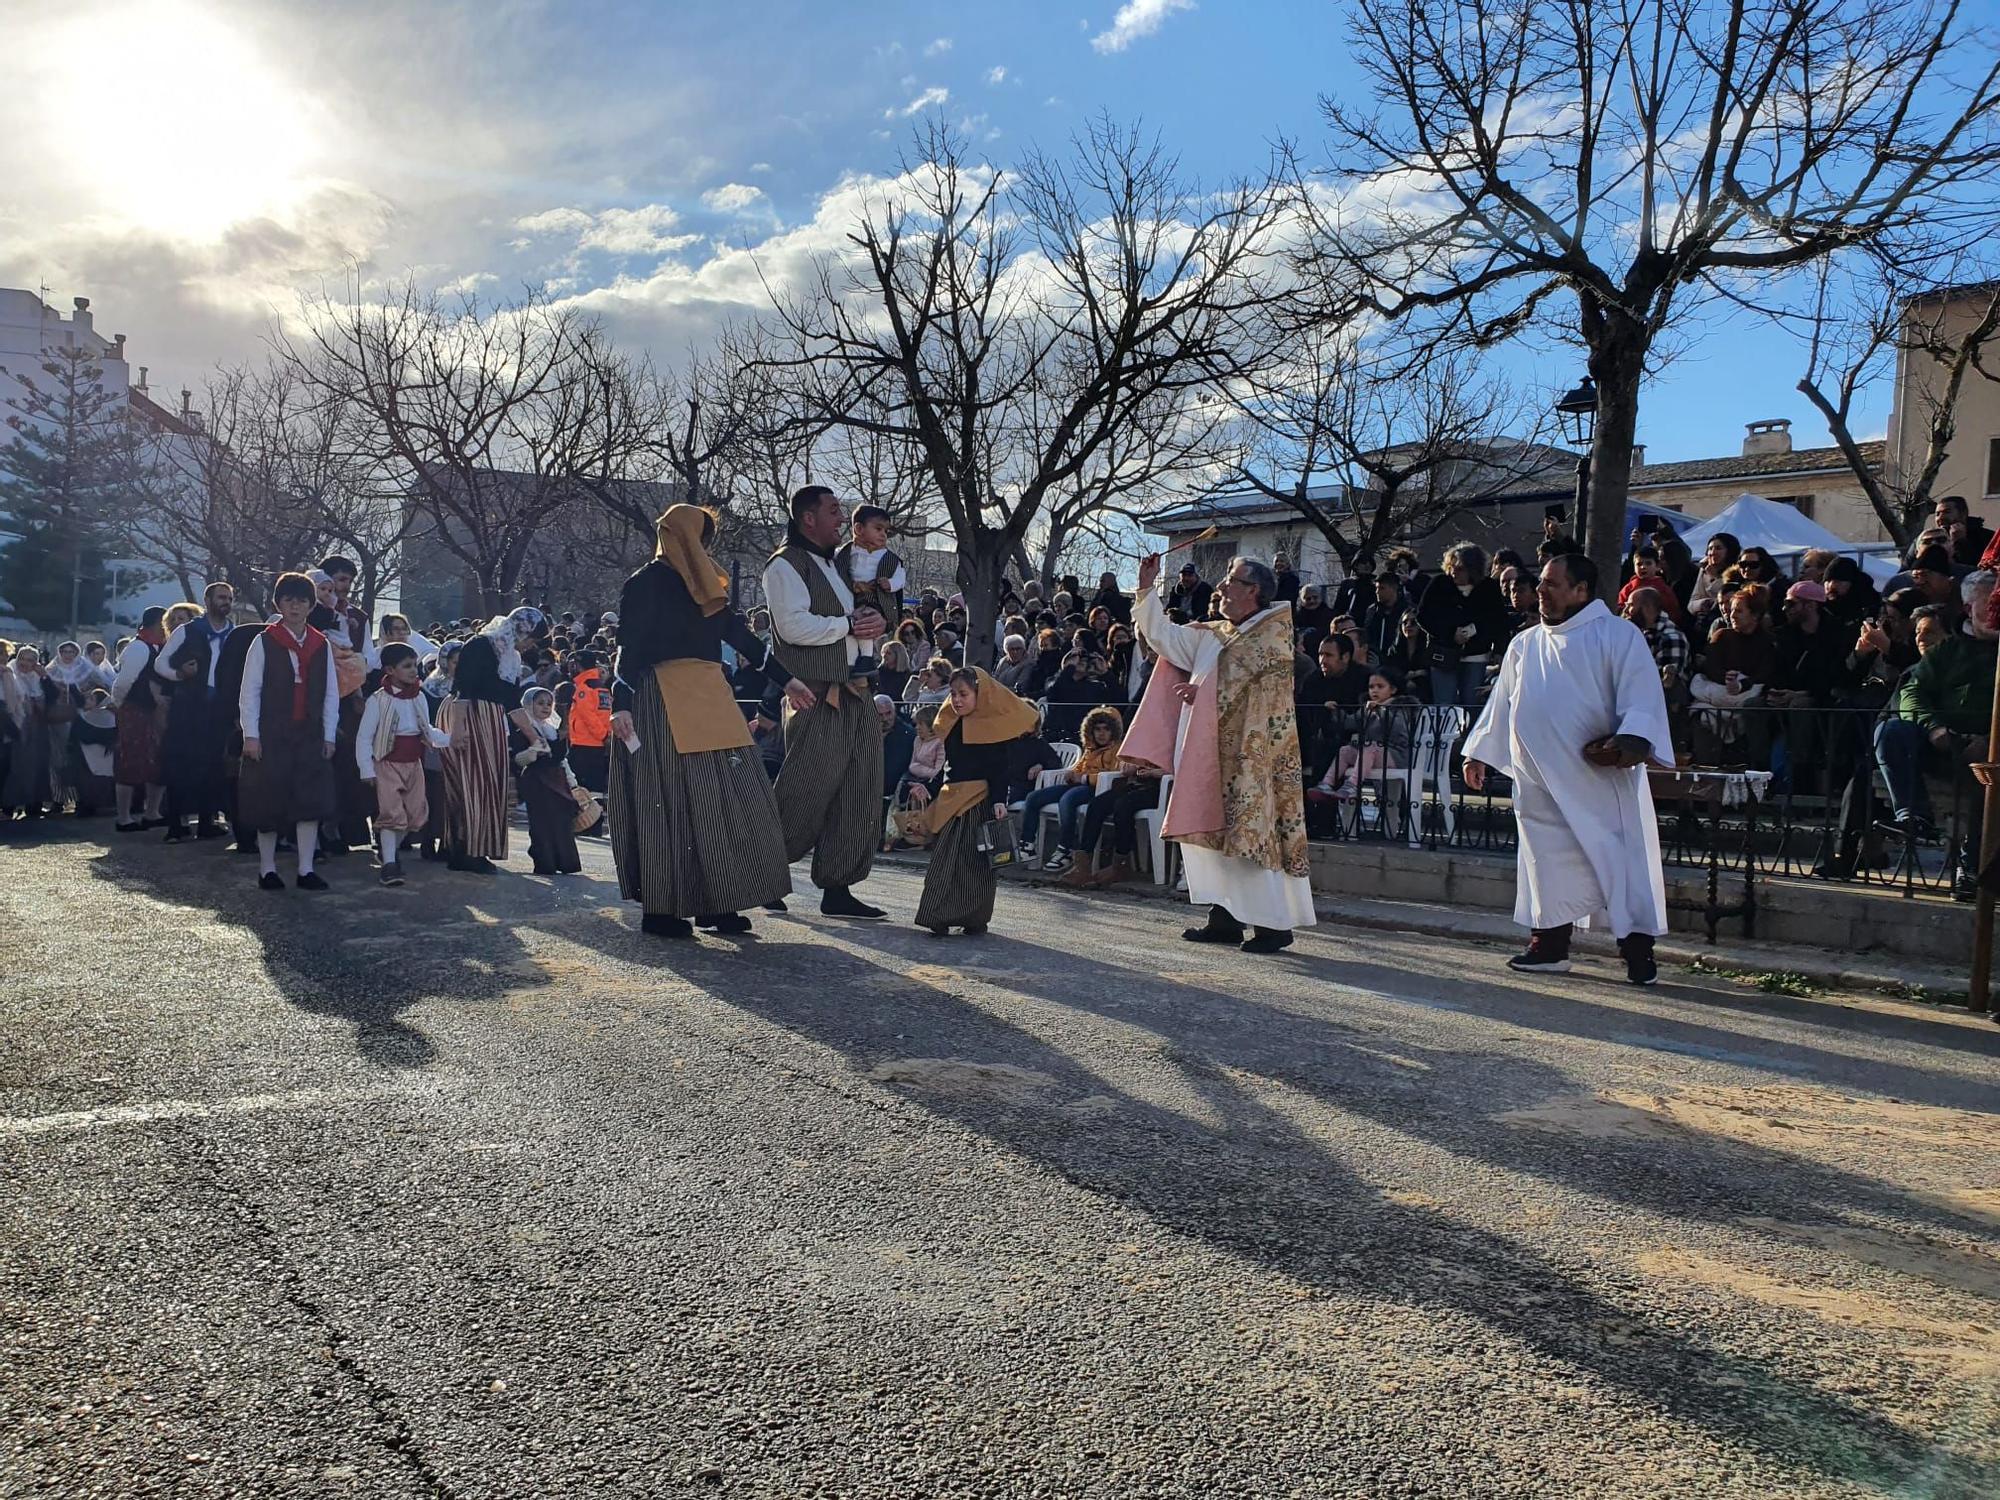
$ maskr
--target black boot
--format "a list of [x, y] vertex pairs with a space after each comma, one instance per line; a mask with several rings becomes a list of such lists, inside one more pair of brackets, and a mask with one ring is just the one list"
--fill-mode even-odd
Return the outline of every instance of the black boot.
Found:
[[693, 927], [686, 919], [662, 914], [648, 914], [642, 916], [641, 931], [656, 936], [672, 939], [685, 939], [693, 937]]
[[822, 915], [867, 921], [880, 921], [886, 919], [885, 911], [862, 902], [853, 896], [846, 886], [829, 886], [824, 893], [821, 908]]
[[1619, 951], [1625, 960], [1628, 982], [1637, 986], [1652, 986], [1657, 982], [1658, 972], [1654, 951], [1655, 941], [1651, 934], [1633, 933], [1618, 941]]
[[735, 912], [698, 915], [694, 920], [696, 926], [723, 935], [741, 934], [751, 930], [751, 924], [748, 918]]
[[1294, 936], [1291, 930], [1256, 926], [1251, 937], [1241, 943], [1241, 951], [1248, 953], [1267, 954], [1281, 951], [1293, 945]]
[[1246, 936], [1244, 925], [1222, 906], [1211, 905], [1206, 926], [1186, 928], [1183, 932], [1182, 937], [1189, 942], [1242, 944]]

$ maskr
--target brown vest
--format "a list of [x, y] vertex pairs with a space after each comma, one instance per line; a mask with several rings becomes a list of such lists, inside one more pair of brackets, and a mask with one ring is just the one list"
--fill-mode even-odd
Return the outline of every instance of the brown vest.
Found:
[[[780, 664], [794, 677], [807, 684], [843, 683], [849, 678], [850, 666], [845, 638], [823, 645], [800, 645], [785, 641], [773, 625], [773, 653]], [[848, 615], [831, 583], [810, 552], [790, 544], [773, 555], [773, 562], [782, 560], [794, 569], [808, 589], [810, 612], [817, 616], [845, 619]]]

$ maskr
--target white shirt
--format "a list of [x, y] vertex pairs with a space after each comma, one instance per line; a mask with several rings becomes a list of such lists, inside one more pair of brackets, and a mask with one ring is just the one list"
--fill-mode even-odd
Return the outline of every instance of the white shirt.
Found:
[[374, 748], [377, 731], [385, 711], [394, 714], [394, 735], [398, 737], [422, 736], [429, 748], [448, 748], [451, 742], [450, 734], [432, 727], [425, 693], [421, 691], [407, 699], [379, 690], [368, 697], [356, 738], [356, 757], [360, 778], [365, 781], [374, 779], [376, 772]]
[[[849, 570], [851, 579], [856, 583], [864, 585], [877, 584], [880, 559], [890, 550], [886, 547], [870, 551], [854, 546], [849, 555]], [[900, 595], [907, 583], [906, 570], [900, 563], [888, 581], [888, 586]]]
[[1632, 735], [1647, 741], [1653, 756], [1671, 765], [1674, 755], [1660, 675], [1641, 631], [1594, 600], [1565, 622], [1533, 627], [1510, 641], [1486, 708], [1462, 752], [1511, 778], [1518, 836], [1516, 923], [1534, 929], [1608, 919], [1613, 936], [1666, 932], [1665, 893], [1657, 826], [1645, 767], [1614, 769], [1594, 766], [1582, 758], [1583, 745], [1608, 735]]
[[[239, 713], [243, 737], [247, 739], [261, 738], [261, 697], [266, 661], [266, 636], [271, 632], [291, 633], [282, 622], [270, 625], [253, 640], [246, 655], [242, 687], [239, 696]], [[329, 655], [325, 665], [325, 688], [322, 709], [323, 739], [330, 744], [336, 740], [340, 702], [336, 675]], [[295, 683], [299, 680], [299, 667], [295, 665]], [[303, 638], [293, 634], [292, 640], [302, 643]]]
[[[167, 681], [176, 683], [179, 679], [177, 670], [170, 667], [170, 662], [186, 640], [187, 624], [182, 624], [171, 633], [156, 656], [154, 664], [155, 675]], [[216, 685], [216, 674], [221, 655], [221, 645], [234, 626], [233, 621], [218, 634], [209, 653], [206, 685], [212, 691]]]
[[830, 560], [808, 551], [808, 555], [829, 582], [845, 613], [838, 618], [813, 614], [808, 586], [788, 560], [776, 557], [766, 568], [762, 580], [766, 605], [771, 615], [774, 633], [779, 640], [800, 646], [820, 646], [845, 641], [848, 663], [856, 661], [861, 643], [851, 636], [847, 615], [854, 610], [854, 597], [849, 586]]
[[110, 696], [114, 707], [121, 706], [143, 673], [149, 659], [153, 654], [147, 643], [135, 639], [121, 655], [116, 673], [112, 680]]

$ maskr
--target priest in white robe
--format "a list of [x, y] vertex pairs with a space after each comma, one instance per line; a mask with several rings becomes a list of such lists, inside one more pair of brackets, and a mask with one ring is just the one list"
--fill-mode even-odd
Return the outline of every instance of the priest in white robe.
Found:
[[1641, 632], [1597, 599], [1597, 572], [1587, 557], [1571, 553], [1546, 563], [1537, 586], [1541, 622], [1511, 641], [1486, 709], [1463, 747], [1466, 785], [1478, 793], [1492, 770], [1509, 777], [1519, 837], [1515, 920], [1532, 932], [1527, 950], [1508, 962], [1523, 972], [1567, 972], [1572, 926], [1605, 923], [1619, 943], [1631, 982], [1650, 986], [1657, 978], [1653, 939], [1666, 931], [1666, 902], [1657, 826], [1645, 768], [1648, 761], [1675, 762], [1660, 673]]
[[[1142, 562], [1133, 624], [1162, 658], [1121, 753], [1172, 769], [1175, 778], [1163, 813], [1162, 834], [1180, 845], [1191, 901], [1210, 906], [1207, 925], [1186, 930], [1188, 941], [1238, 944], [1247, 953], [1273, 953], [1292, 945], [1294, 928], [1314, 925], [1304, 825], [1303, 781], [1296, 724], [1291, 605], [1276, 597], [1277, 581], [1270, 568], [1252, 559], [1234, 558], [1219, 588], [1224, 619], [1184, 625], [1169, 621], [1156, 585], [1162, 559], [1155, 554]], [[1173, 710], [1169, 739], [1153, 747], [1148, 724], [1161, 721], [1164, 708]]]

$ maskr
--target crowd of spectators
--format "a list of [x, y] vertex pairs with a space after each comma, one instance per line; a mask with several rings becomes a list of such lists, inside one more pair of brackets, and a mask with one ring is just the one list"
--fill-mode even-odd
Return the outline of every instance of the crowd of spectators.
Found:
[[[1885, 589], [1852, 558], [1808, 550], [1789, 573], [1766, 550], [1718, 533], [1695, 558], [1665, 523], [1649, 520], [1633, 533], [1617, 593], [1604, 601], [1643, 632], [1660, 671], [1683, 765], [1770, 772], [1777, 793], [1822, 797], [1841, 834], [1821, 873], [1850, 876], [1861, 861], [1883, 859], [1881, 828], [1922, 839], [1936, 833], [1936, 793], [1985, 757], [1997, 633], [1993, 583], [2000, 545], [1957, 497], [1945, 498]], [[1539, 565], [1575, 546], [1553, 514], [1535, 559], [1456, 541], [1430, 571], [1409, 547], [1356, 563], [1331, 587], [1302, 579], [1283, 555], [1273, 560], [1279, 598], [1293, 604], [1300, 741], [1313, 830], [1325, 835], [1374, 782], [1381, 797], [1410, 762], [1427, 708], [1458, 708], [1461, 732], [1476, 719], [1509, 641], [1535, 623]], [[1154, 655], [1132, 630], [1132, 599], [1109, 571], [1090, 589], [1074, 576], [1006, 587], [991, 629], [993, 677], [1045, 711], [1041, 734], [1012, 748], [1008, 791], [1031, 842], [1053, 809], [1051, 863], [1075, 883], [1105, 882], [1106, 872], [1077, 855], [1111, 832], [1114, 872], [1134, 847], [1137, 814], [1158, 803], [1159, 771], [1119, 759], [1119, 741], [1152, 673]], [[33, 818], [68, 808], [85, 817], [110, 808], [120, 669], [129, 641], [0, 651], [0, 814]], [[944, 770], [934, 719], [975, 632], [962, 597], [927, 589], [905, 602], [879, 653], [875, 699], [884, 724], [885, 842], [922, 840], [904, 817], [935, 794]], [[571, 766], [579, 785], [602, 792], [607, 756], [605, 712], [618, 636], [615, 613], [531, 610], [515, 689], [546, 688], [569, 731]], [[423, 654], [424, 687], [438, 701], [450, 692], [458, 649], [488, 626], [471, 619], [411, 624], [389, 614], [369, 644], [409, 641]], [[784, 757], [781, 708], [755, 663], [731, 659], [758, 750], [775, 775]], [[1180, 622], [1213, 616], [1217, 591], [1190, 561], [1175, 573], [1165, 602]], [[173, 825], [171, 809], [141, 808], [148, 826]], [[769, 640], [768, 616], [752, 611], [752, 631]]]

